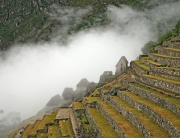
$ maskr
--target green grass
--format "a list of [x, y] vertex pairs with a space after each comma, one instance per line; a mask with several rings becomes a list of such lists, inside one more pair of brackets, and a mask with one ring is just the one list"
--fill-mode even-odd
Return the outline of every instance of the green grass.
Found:
[[31, 130], [28, 135], [34, 135], [32, 136], [36, 135], [36, 132], [38, 127], [41, 122], [41, 120], [37, 120], [33, 126]]
[[21, 137], [22, 138], [27, 138], [29, 133], [31, 130], [33, 126], [33, 124], [28, 124], [23, 133]]
[[83, 115], [82, 113], [81, 124], [87, 129], [91, 128], [90, 127], [90, 125], [86, 123], [88, 122], [88, 121], [84, 113]]
[[146, 65], [139, 60], [134, 60], [133, 62], [144, 69], [149, 71], [150, 69], [150, 67]]
[[143, 57], [143, 60], [150, 63], [151, 64], [155, 65], [156, 66], [162, 66], [160, 63], [156, 62], [155, 62], [151, 59], [148, 57]]
[[91, 103], [95, 101], [101, 101], [103, 100], [99, 97], [84, 97], [84, 98], [86, 102], [87, 103]]
[[136, 128], [126, 119], [116, 110], [113, 107], [106, 103], [102, 102], [99, 103], [104, 107], [104, 109], [114, 120], [125, 134], [127, 137], [136, 138], [143, 138], [143, 137], [139, 130]]
[[59, 123], [61, 130], [62, 136], [65, 135], [67, 135], [68, 133], [69, 137], [70, 138], [74, 138], [74, 135], [70, 120], [69, 119], [67, 120], [60, 120]]
[[180, 52], [180, 49], [178, 48], [165, 47], [162, 47], [166, 50], [170, 50], [176, 52]]
[[124, 94], [128, 96], [135, 101], [136, 101], [143, 104], [148, 106], [149, 107], [154, 111], [160, 115], [165, 119], [171, 122], [172, 122], [172, 124], [176, 127], [179, 132], [180, 130], [180, 116], [179, 116], [165, 108], [162, 107], [156, 104], [146, 100], [147, 99], [142, 98], [139, 96], [128, 91], [123, 91]]
[[50, 125], [48, 128], [48, 138], [60, 138], [60, 135], [58, 125], [57, 125], [53, 124], [55, 125]]
[[74, 108], [75, 110], [80, 109], [84, 109], [84, 104], [83, 106], [82, 102], [73, 102]]
[[180, 81], [174, 80], [169, 79], [157, 76], [151, 75], [143, 74], [144, 77], [148, 77], [149, 78], [158, 80], [167, 82], [172, 83], [179, 85], [180, 85]]
[[104, 138], [119, 138], [118, 134], [116, 133], [114, 129], [113, 129], [102, 115], [97, 109], [93, 108], [87, 108], [87, 109], [90, 113], [94, 120], [98, 126], [100, 130], [100, 131], [102, 134]]
[[171, 56], [159, 54], [155, 53], [151, 53], [151, 55], [152, 55], [165, 58], [174, 59], [179, 59], [180, 61], [180, 57]]
[[38, 138], [45, 138], [49, 135], [46, 133], [39, 133], [38, 136]]
[[169, 134], [161, 127], [153, 120], [147, 115], [141, 112], [134, 108], [130, 105], [118, 97], [116, 96], [111, 97], [117, 102], [125, 109], [133, 113], [136, 117], [144, 126], [147, 130], [151, 133], [152, 137], [159, 138], [170, 138]]

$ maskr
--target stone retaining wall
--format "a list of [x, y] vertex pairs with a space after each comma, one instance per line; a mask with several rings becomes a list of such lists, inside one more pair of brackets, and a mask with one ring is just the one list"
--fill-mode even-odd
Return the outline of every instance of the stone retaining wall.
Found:
[[153, 53], [148, 53], [148, 56], [153, 60], [160, 63], [161, 64], [167, 66], [176, 67], [180, 67], [180, 58], [179, 57], [175, 58], [167, 57], [163, 57], [155, 55], [151, 54]]
[[163, 42], [163, 46], [166, 46], [176, 48], [180, 48], [180, 45], [173, 42], [167, 41], [168, 42]]
[[144, 127], [144, 126], [136, 117], [133, 113], [125, 109], [117, 102], [111, 97], [110, 96], [108, 103], [113, 107], [122, 115], [134, 125], [146, 138], [150, 138], [152, 137], [148, 130]]
[[176, 70], [171, 68], [163, 68], [159, 67], [161, 68], [155, 67], [150, 69], [152, 70], [151, 71], [163, 74], [167, 74], [172, 76], [179, 77], [179, 81], [180, 79], [180, 70]]
[[156, 76], [164, 77], [165, 78], [175, 80], [180, 81], [180, 77], [167, 74], [161, 73], [155, 72], [157, 71], [153, 71], [148, 74], [150, 74]]
[[112, 117], [104, 110], [103, 106], [99, 103], [97, 104], [97, 108], [108, 122], [111, 126], [111, 127], [115, 129], [115, 130], [119, 136], [121, 138], [126, 138], [125, 134], [124, 134], [118, 125], [113, 118], [114, 117]]
[[176, 138], [180, 137], [180, 132], [174, 127], [172, 123], [165, 119], [160, 115], [154, 111], [149, 107], [148, 106], [141, 103], [135, 101], [130, 98], [130, 97], [119, 91], [118, 91], [117, 95], [125, 101], [134, 107], [146, 114], [150, 117], [166, 130], [168, 131], [170, 135], [174, 138]]
[[168, 90], [177, 94], [178, 96], [180, 93], [179, 89], [180, 91], [180, 85], [176, 84], [175, 84], [172, 82], [168, 82], [164, 80], [159, 80], [152, 78], [147, 77], [149, 76], [145, 77], [147, 76], [141, 76], [141, 78], [140, 78], [142, 82], [144, 82], [150, 85], [164, 89]]
[[170, 110], [175, 113], [179, 115], [180, 115], [180, 109], [175, 105], [170, 102], [165, 100], [154, 94], [147, 91], [134, 86], [131, 84], [130, 85], [129, 90], [134, 93], [146, 99], [159, 105]]
[[178, 52], [174, 51], [173, 51], [169, 49], [164, 49], [164, 47], [159, 47], [161, 46], [155, 48], [155, 50], [158, 50], [159, 55], [160, 54], [171, 56], [180, 57], [180, 52], [176, 51]]
[[149, 71], [136, 64], [136, 63], [132, 61], [130, 64], [130, 66], [134, 69], [137, 74], [141, 76], [143, 74], [148, 74]]
[[99, 128], [91, 115], [87, 109], [85, 112], [85, 116], [86, 115], [88, 122], [94, 127], [92, 128], [96, 128], [94, 129], [100, 133], [97, 133], [97, 138], [104, 138], [102, 135], [102, 134]]

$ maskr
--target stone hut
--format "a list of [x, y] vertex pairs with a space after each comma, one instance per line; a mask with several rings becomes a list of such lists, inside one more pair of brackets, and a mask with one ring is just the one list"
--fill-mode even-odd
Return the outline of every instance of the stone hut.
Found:
[[100, 79], [97, 87], [100, 87], [108, 82], [112, 81], [114, 79], [114, 75], [113, 75], [112, 71], [104, 71], [104, 72], [100, 77]]
[[61, 103], [63, 99], [61, 98], [59, 94], [58, 94], [54, 96], [53, 96], [46, 105], [47, 106], [57, 106]]
[[62, 94], [63, 99], [66, 100], [72, 100], [74, 96], [73, 88], [65, 88]]
[[86, 92], [89, 82], [86, 78], [82, 79], [81, 80], [76, 86], [76, 92]]
[[116, 65], [115, 68], [116, 66], [116, 70], [115, 75], [116, 77], [123, 73], [125, 70], [126, 72], [126, 70], [128, 66], [128, 62], [125, 56], [122, 56], [119, 61]]

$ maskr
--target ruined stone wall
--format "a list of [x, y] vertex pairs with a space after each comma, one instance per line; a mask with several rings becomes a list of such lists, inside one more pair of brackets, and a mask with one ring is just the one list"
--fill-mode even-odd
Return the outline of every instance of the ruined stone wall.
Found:
[[138, 66], [135, 62], [131, 62], [130, 64], [132, 68], [136, 71], [137, 74], [141, 76], [143, 74], [148, 74], [149, 71], [145, 69], [140, 66]]
[[153, 86], [168, 90], [178, 94], [179, 96], [180, 92], [179, 89], [180, 91], [180, 83], [179, 85], [177, 84], [172, 83], [174, 82], [170, 82], [163, 80], [159, 80], [151, 78], [145, 76], [141, 76], [141, 78], [140, 78], [142, 82], [144, 82]]
[[180, 79], [180, 70], [175, 69], [171, 68], [161, 68], [153, 67], [155, 68], [151, 68], [151, 71], [163, 74], [167, 74], [175, 77], [179, 77], [179, 81]]
[[104, 138], [102, 135], [102, 133], [96, 123], [91, 115], [87, 109], [85, 112], [85, 116], [86, 115], [88, 121], [93, 127], [95, 130], [99, 132], [98, 134], [97, 132], [97, 138]]
[[117, 95], [125, 101], [134, 107], [146, 114], [159, 124], [159, 125], [169, 132], [170, 135], [175, 138], [180, 137], [180, 132], [174, 127], [172, 123], [165, 119], [160, 115], [154, 111], [149, 107], [141, 103], [137, 102], [133, 100], [128, 96], [119, 91], [118, 91]]
[[180, 109], [175, 105], [170, 102], [169, 102], [164, 99], [163, 99], [156, 95], [145, 90], [135, 87], [131, 84], [130, 85], [130, 86], [128, 90], [129, 90], [134, 93], [148, 100], [161, 106], [168, 109], [177, 114], [180, 115]]
[[169, 41], [165, 42], [164, 41], [163, 46], [173, 47], [174, 48], [179, 48], [180, 46], [180, 45]]
[[173, 57], [175, 58], [168, 57], [165, 57], [154, 55], [150, 53], [148, 53], [148, 56], [153, 60], [160, 63], [160, 64], [173, 67], [180, 67], [180, 57], [175, 57], [177, 58]]
[[157, 52], [160, 54], [171, 56], [180, 57], [180, 52], [173, 51], [169, 49], [167, 50], [162, 47], [157, 47], [154, 49], [159, 51]]
[[104, 110], [103, 106], [99, 103], [97, 104], [97, 108], [101, 113], [107, 121], [108, 121], [112, 128], [114, 128], [118, 134], [120, 138], [126, 138], [125, 134], [123, 132], [115, 121], [112, 116], [111, 116]]

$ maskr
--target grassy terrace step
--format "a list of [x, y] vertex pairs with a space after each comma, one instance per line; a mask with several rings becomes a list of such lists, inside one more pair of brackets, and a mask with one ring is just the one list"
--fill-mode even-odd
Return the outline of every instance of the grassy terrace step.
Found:
[[22, 138], [27, 138], [28, 136], [28, 134], [31, 130], [33, 126], [33, 124], [28, 124], [23, 133], [21, 137]]
[[133, 62], [144, 69], [149, 71], [150, 69], [151, 68], [139, 60], [134, 60]]
[[120, 104], [120, 106], [129, 111], [133, 113], [136, 117], [144, 126], [150, 133], [152, 137], [157, 138], [168, 138], [171, 136], [161, 127], [153, 120], [147, 115], [141, 112], [134, 108], [130, 105], [118, 97], [117, 96], [113, 96], [112, 99], [116, 101], [116, 102]]
[[36, 135], [36, 131], [38, 127], [41, 122], [41, 120], [37, 120], [28, 134], [29, 136], [33, 136]]
[[180, 85], [180, 81], [174, 80], [169, 79], [157, 76], [144, 74], [143, 76], [151, 78], [158, 80], [165, 81], [166, 82], [173, 83], [179, 85]]
[[127, 137], [136, 138], [143, 138], [143, 136], [137, 128], [133, 125], [118, 112], [118, 111], [108, 104], [103, 102], [99, 102], [104, 108], [104, 109], [114, 120], [118, 125], [119, 127]]
[[87, 103], [91, 103], [95, 101], [98, 101], [96, 102], [101, 101], [103, 100], [99, 97], [84, 97], [84, 99], [86, 102]]
[[58, 125], [57, 125], [53, 124], [55, 125], [50, 125], [48, 128], [48, 138], [60, 138], [60, 135]]
[[151, 55], [156, 55], [154, 56], [161, 57], [171, 59], [180, 59], [180, 57], [170, 56], [156, 53], [151, 53]]
[[51, 115], [45, 116], [38, 126], [37, 130], [41, 130], [44, 129], [45, 125], [52, 122], [55, 118], [57, 113], [56, 112], [52, 112]]
[[180, 110], [180, 100], [179, 99], [168, 96], [155, 90], [150, 89], [146, 87], [133, 83], [131, 83], [131, 85], [137, 88], [145, 91], [149, 93], [151, 93], [169, 102], [173, 104], [179, 108]]
[[119, 138], [118, 134], [115, 132], [115, 131], [109, 124], [103, 116], [97, 109], [93, 108], [87, 108], [87, 109], [93, 118], [99, 128], [101, 132], [103, 137], [106, 138]]
[[73, 102], [74, 109], [76, 110], [80, 109], [84, 109], [84, 106], [82, 102]]
[[148, 66], [157, 67], [161, 67], [163, 65], [159, 64], [161, 63], [155, 62], [151, 59], [148, 57], [141, 57], [140, 60], [145, 64]]
[[[38, 136], [38, 138], [45, 138], [49, 135], [46, 133], [39, 133]], [[27, 137], [26, 136], [26, 138], [27, 138]]]
[[162, 107], [156, 104], [149, 101], [147, 101], [147, 100], [128, 91], [123, 91], [122, 93], [128, 96], [135, 101], [137, 101], [137, 102], [148, 106], [149, 107], [154, 111], [160, 115], [166, 120], [170, 121], [175, 126], [178, 131], [180, 131], [180, 117], [174, 113], [165, 108]]
[[59, 123], [61, 130], [62, 138], [64, 135], [64, 137], [68, 135], [68, 138], [75, 138], [74, 135], [70, 120], [68, 119], [66, 120], [60, 120]]

